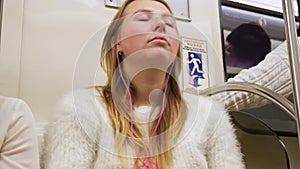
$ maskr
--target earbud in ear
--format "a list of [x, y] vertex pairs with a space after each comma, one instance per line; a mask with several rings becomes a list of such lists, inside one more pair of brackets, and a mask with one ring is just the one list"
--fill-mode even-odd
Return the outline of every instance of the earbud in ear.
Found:
[[117, 52], [119, 57], [122, 57], [123, 56], [123, 52], [121, 51], [119, 51]]
[[122, 57], [123, 56], [123, 52], [121, 51], [119, 51], [120, 42], [117, 42], [116, 45], [116, 52], [117, 56]]

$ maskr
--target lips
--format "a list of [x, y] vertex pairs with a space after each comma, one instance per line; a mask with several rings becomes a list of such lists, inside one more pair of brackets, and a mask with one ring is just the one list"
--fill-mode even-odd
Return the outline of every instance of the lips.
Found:
[[165, 37], [159, 36], [157, 36], [153, 38], [148, 42], [157, 41], [161, 41], [167, 43], [168, 43], [168, 41]]

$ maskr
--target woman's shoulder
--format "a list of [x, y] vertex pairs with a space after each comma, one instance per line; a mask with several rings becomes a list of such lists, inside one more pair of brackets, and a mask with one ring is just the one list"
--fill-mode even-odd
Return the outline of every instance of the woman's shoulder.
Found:
[[12, 109], [19, 108], [28, 107], [28, 105], [21, 99], [13, 97], [0, 96], [0, 109]]
[[15, 117], [13, 118], [25, 117], [33, 119], [33, 115], [31, 110], [28, 104], [23, 100], [18, 98], [12, 97], [0, 96], [0, 110], [2, 118], [7, 119], [9, 118], [4, 116], [6, 116]]
[[183, 93], [183, 97], [186, 101], [190, 109], [191, 108], [197, 108], [199, 110], [204, 111], [208, 111], [212, 109], [213, 107], [216, 110], [223, 111], [224, 109], [224, 103], [214, 100], [212, 97], [199, 95], [197, 94], [193, 94], [185, 92]]
[[55, 106], [61, 106], [66, 107], [70, 106], [71, 107], [75, 106], [78, 107], [84, 107], [86, 106], [91, 107], [95, 104], [92, 104], [97, 96], [98, 98], [99, 96], [99, 94], [97, 95], [96, 91], [92, 89], [76, 89], [78, 90], [73, 90], [66, 93], [57, 101], [57, 105]]
[[59, 112], [61, 116], [62, 114], [60, 113], [80, 113], [84, 112], [87, 113], [91, 113], [97, 111], [105, 111], [105, 108], [101, 100], [100, 95], [96, 89], [91, 88], [89, 89], [81, 89], [70, 91], [63, 95], [57, 102], [54, 109], [54, 112]]
[[[75, 123], [80, 124], [81, 127], [87, 134], [92, 140], [96, 140], [97, 132], [101, 126], [104, 121], [107, 121], [107, 112], [105, 108], [101, 102], [100, 96], [97, 90], [92, 88], [90, 89], [82, 89], [71, 91], [62, 96], [58, 101], [54, 109], [54, 112], [52, 116], [50, 121], [54, 122], [64, 118], [63, 122], [70, 118], [70, 123]], [[74, 120], [75, 117], [75, 122]]]
[[220, 120], [224, 118], [226, 119], [228, 118], [228, 114], [225, 109], [225, 104], [221, 102], [217, 101], [216, 101], [211, 97], [204, 96], [193, 94], [188, 93], [184, 93], [184, 98], [188, 104], [189, 116], [192, 116], [192, 120], [196, 120], [199, 126], [200, 125], [204, 125], [207, 127], [211, 127], [217, 125], [217, 124]]
[[208, 97], [200, 95], [197, 94], [196, 91], [191, 91], [187, 92], [183, 92], [183, 97], [188, 103], [192, 103], [207, 102], [211, 102], [211, 99]]

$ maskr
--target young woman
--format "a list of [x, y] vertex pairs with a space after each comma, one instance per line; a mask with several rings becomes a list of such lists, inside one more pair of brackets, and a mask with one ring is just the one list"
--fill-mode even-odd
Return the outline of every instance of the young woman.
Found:
[[59, 114], [47, 128], [44, 139], [43, 168], [63, 169], [74, 168], [81, 169], [93, 168], [97, 169], [138, 168], [150, 168], [155, 169], [176, 168], [215, 169], [243, 169], [242, 155], [231, 124], [228, 115], [220, 104], [214, 102], [208, 98], [194, 95], [184, 94], [180, 91], [177, 81], [180, 71], [180, 47], [179, 34], [170, 8], [164, 0], [126, 0], [108, 28], [101, 51], [101, 64], [107, 75], [108, 80], [105, 85], [73, 92], [60, 99], [57, 111]]

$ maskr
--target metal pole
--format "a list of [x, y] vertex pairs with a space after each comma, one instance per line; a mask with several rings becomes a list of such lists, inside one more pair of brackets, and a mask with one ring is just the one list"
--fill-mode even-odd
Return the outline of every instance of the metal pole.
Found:
[[274, 103], [282, 109], [286, 111], [293, 120], [297, 121], [297, 117], [294, 113], [293, 103], [291, 103], [288, 99], [277, 93], [276, 93], [269, 89], [259, 85], [251, 83], [241, 82], [229, 82], [222, 85], [218, 85], [210, 87], [206, 89], [199, 91], [198, 92], [199, 95], [211, 96], [219, 93], [231, 91], [241, 91], [248, 92], [261, 96]]
[[300, 104], [300, 86], [299, 67], [298, 46], [296, 36], [297, 36], [296, 31], [295, 17], [291, 0], [282, 0], [283, 16], [284, 16], [285, 24], [285, 29], [286, 39], [289, 57], [290, 67], [291, 74], [293, 87], [294, 101], [294, 112], [296, 113], [297, 117], [297, 128], [298, 138], [299, 148], [300, 146], [300, 122], [299, 124], [300, 118], [300, 114], [299, 110]]

